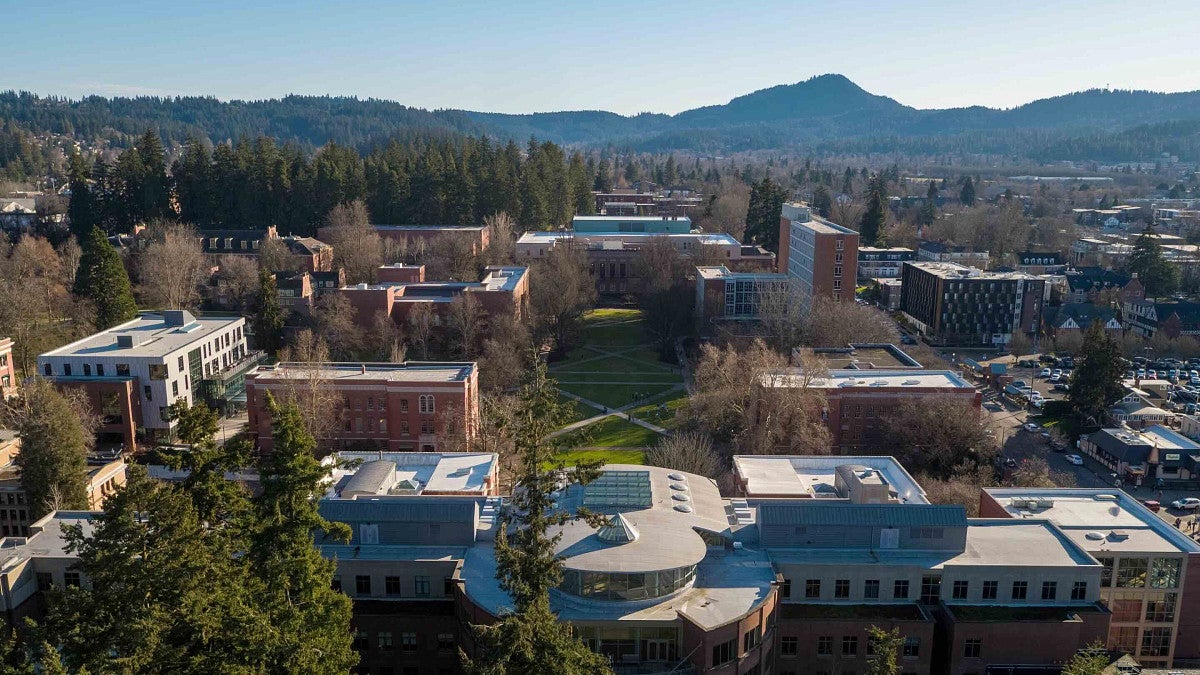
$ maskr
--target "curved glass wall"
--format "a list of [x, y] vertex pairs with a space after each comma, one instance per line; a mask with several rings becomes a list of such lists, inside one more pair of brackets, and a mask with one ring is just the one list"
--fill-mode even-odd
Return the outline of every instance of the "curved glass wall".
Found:
[[620, 601], [625, 600], [640, 600], [668, 595], [684, 587], [694, 579], [696, 571], [696, 564], [673, 569], [640, 573], [590, 572], [568, 569], [564, 569], [564, 578], [558, 589], [571, 594], [592, 599]]

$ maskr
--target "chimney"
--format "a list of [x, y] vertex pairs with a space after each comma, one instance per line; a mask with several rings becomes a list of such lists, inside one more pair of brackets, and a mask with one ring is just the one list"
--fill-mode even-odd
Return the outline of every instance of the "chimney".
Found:
[[361, 367], [360, 373], [364, 375], [366, 374], [367, 370], [366, 364], [364, 363], [365, 364], [360, 364], [360, 369]]

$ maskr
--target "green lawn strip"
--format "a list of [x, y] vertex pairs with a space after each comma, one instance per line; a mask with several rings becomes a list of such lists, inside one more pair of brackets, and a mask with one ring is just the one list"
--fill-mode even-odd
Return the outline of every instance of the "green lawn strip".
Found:
[[649, 446], [657, 442], [660, 436], [655, 432], [618, 417], [612, 416], [565, 435], [558, 438], [558, 443], [565, 447], [612, 447], [631, 448]]
[[629, 346], [636, 345], [644, 341], [642, 330], [640, 310], [618, 309], [596, 309], [584, 316], [582, 331], [586, 343], [602, 347]]
[[643, 450], [634, 448], [583, 448], [559, 453], [555, 458], [569, 466], [577, 462], [591, 462], [596, 461], [606, 464], [627, 464], [642, 465], [645, 461], [645, 455]]
[[[676, 398], [655, 401], [632, 410], [630, 414], [634, 417], [667, 429], [672, 430], [681, 425], [683, 421], [679, 413], [688, 406], [689, 398], [685, 391], [679, 391]], [[665, 406], [666, 410], [665, 414], [661, 412], [660, 406]]]
[[559, 389], [611, 408], [618, 408], [634, 402], [634, 393], [640, 393], [647, 399], [657, 396], [670, 389], [673, 383], [655, 384], [599, 384], [591, 382], [567, 382], [559, 381]]
[[572, 364], [560, 365], [555, 368], [554, 373], [573, 372], [614, 373], [661, 373], [670, 374], [676, 377], [667, 366], [659, 366], [655, 364], [624, 358], [617, 355], [605, 358]]
[[600, 414], [600, 410], [593, 407], [560, 394], [559, 399], [560, 403], [564, 404], [570, 411], [570, 415], [564, 420], [564, 425], [570, 424]]

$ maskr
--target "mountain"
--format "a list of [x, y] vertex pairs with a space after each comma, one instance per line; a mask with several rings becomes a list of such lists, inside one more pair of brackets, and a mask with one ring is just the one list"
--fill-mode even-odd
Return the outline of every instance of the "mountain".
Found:
[[649, 114], [626, 116], [598, 110], [524, 114], [505, 114], [457, 110], [424, 110], [389, 101], [343, 97], [292, 96], [260, 101], [224, 101], [202, 97], [87, 98], [76, 100], [11, 92], [0, 93], [0, 119], [37, 133], [50, 133], [123, 146], [150, 126], [157, 129], [167, 143], [178, 144], [191, 135], [217, 141], [264, 134], [311, 149], [331, 141], [366, 149], [392, 138], [444, 134], [481, 134], [522, 142], [531, 137], [580, 146], [614, 145], [638, 150], [719, 153], [748, 150], [788, 150], [812, 152], [872, 152], [922, 154], [960, 153], [1005, 155], [1024, 158], [1137, 160], [1146, 158], [1136, 140], [1151, 139], [1153, 148], [1179, 149], [1181, 158], [1200, 159], [1194, 131], [1200, 120], [1200, 91], [1168, 94], [1145, 91], [1090, 90], [1039, 100], [1005, 110], [976, 106], [951, 109], [917, 109], [866, 91], [843, 75], [829, 74], [745, 94], [720, 105], [705, 106], [673, 115]]

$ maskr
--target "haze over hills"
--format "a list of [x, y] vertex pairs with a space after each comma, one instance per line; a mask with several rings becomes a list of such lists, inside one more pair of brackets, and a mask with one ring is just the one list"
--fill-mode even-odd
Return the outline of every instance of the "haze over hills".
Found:
[[719, 153], [747, 150], [794, 150], [822, 152], [898, 152], [908, 154], [972, 153], [1042, 159], [1145, 160], [1165, 152], [1200, 160], [1200, 91], [1173, 93], [1109, 90], [1090, 90], [1039, 100], [1008, 110], [986, 108], [918, 109], [866, 91], [842, 75], [828, 74], [739, 96], [724, 104], [706, 106], [671, 115], [647, 113], [629, 117], [602, 111], [507, 114], [454, 110], [424, 110], [389, 101], [343, 97], [290, 96], [280, 99], [223, 102], [211, 97], [121, 98], [91, 97], [78, 101], [9, 92], [0, 94], [0, 119], [11, 119], [29, 130], [73, 135], [84, 140], [106, 139], [118, 143], [155, 126], [168, 144], [181, 142], [191, 135], [216, 141], [263, 134], [313, 147], [332, 141], [365, 148], [394, 136], [432, 132], [482, 134], [523, 141], [531, 136], [573, 145], [613, 145], [641, 150]]

